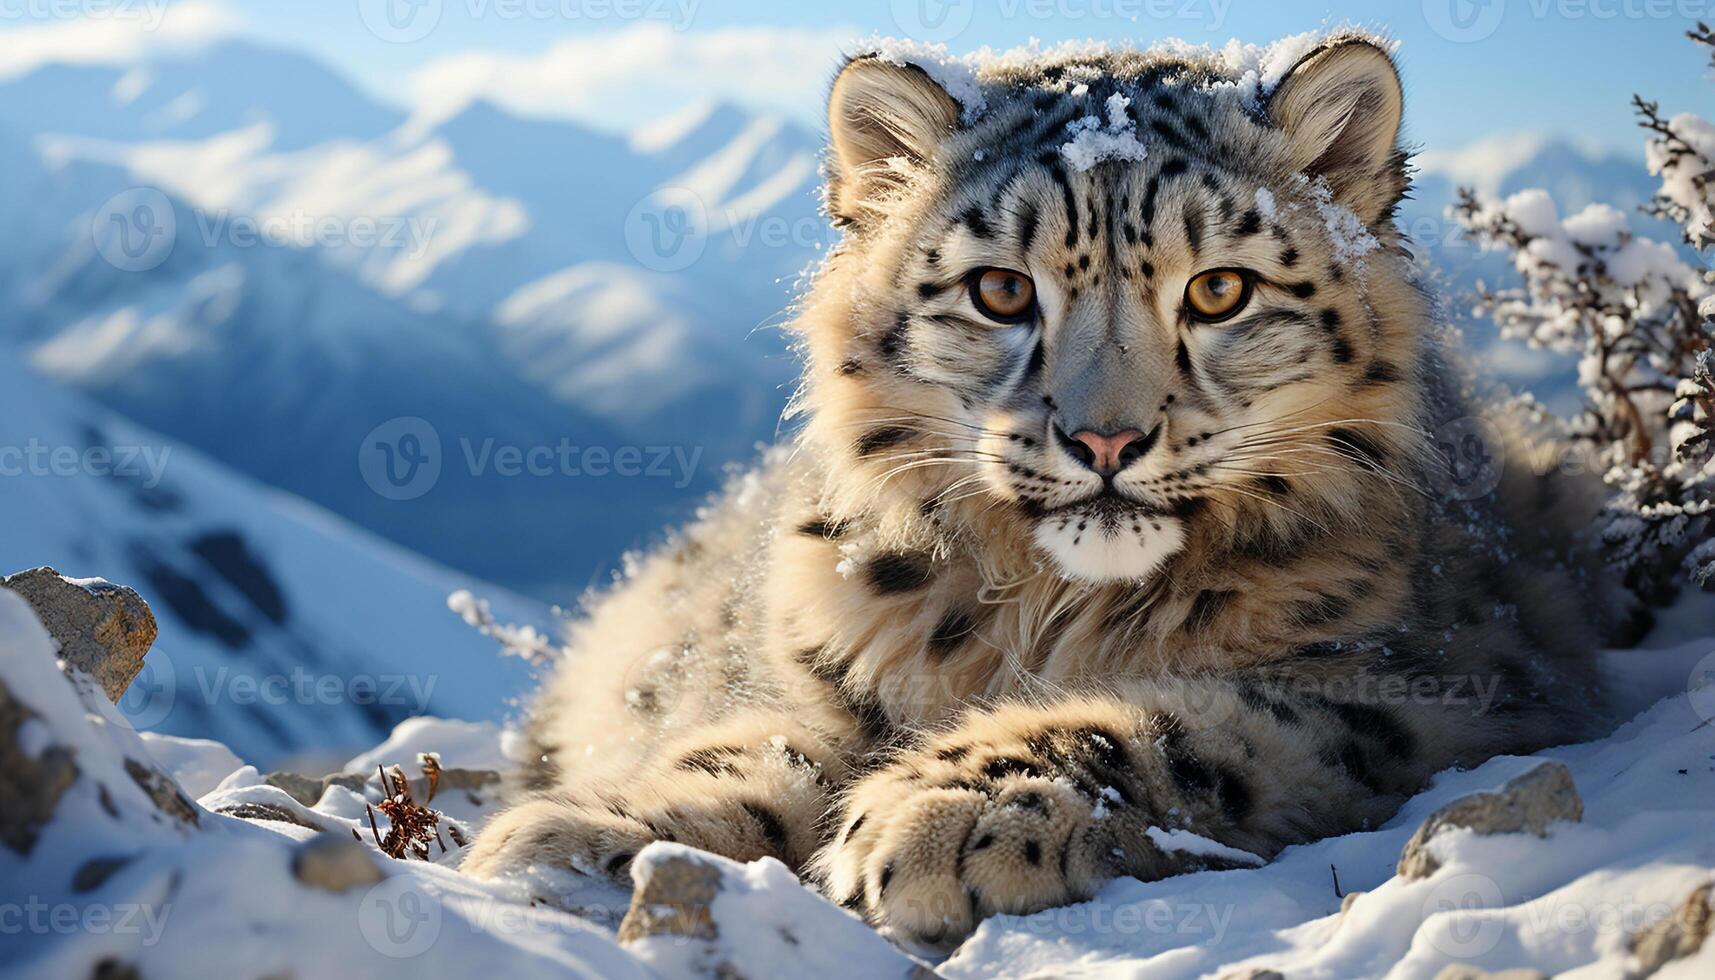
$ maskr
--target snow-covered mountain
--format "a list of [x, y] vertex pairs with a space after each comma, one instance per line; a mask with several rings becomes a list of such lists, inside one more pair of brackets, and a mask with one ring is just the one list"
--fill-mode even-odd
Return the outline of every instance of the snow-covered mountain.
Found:
[[8, 351], [0, 354], [0, 573], [47, 564], [70, 576], [100, 576], [135, 586], [151, 604], [161, 631], [147, 668], [121, 706], [140, 730], [219, 739], [266, 767], [293, 755], [339, 755], [372, 743], [405, 717], [428, 712], [476, 720], [500, 720], [530, 683], [520, 660], [498, 656], [493, 642], [462, 626], [446, 607], [448, 593], [468, 588], [493, 600], [498, 617], [548, 626], [547, 608], [423, 560], [315, 506], [229, 472], [181, 441], [152, 433], [24, 369]]
[[[829, 237], [814, 198], [815, 138], [787, 123], [710, 105], [652, 143], [603, 134], [569, 122], [522, 119], [480, 102], [444, 119], [413, 119], [374, 102], [310, 59], [237, 41], [121, 67], [50, 65], [0, 85], [0, 159], [9, 165], [0, 211], [32, 231], [0, 247], [0, 339], [19, 345], [32, 366], [251, 475], [306, 497], [437, 560], [560, 602], [573, 598], [625, 549], [646, 540], [718, 482], [723, 463], [749, 458], [757, 441], [772, 438], [793, 368], [775, 324], [797, 275]], [[440, 437], [447, 464], [431, 492], [407, 501], [377, 496], [352, 464], [368, 432], [396, 417], [425, 418]], [[648, 467], [638, 476], [497, 476], [484, 449], [555, 450], [565, 443], [611, 455], [628, 447], [680, 465]], [[171, 246], [137, 266], [111, 254], [139, 198], [170, 214]], [[653, 251], [650, 221], [679, 220], [689, 218], [674, 255]]]
[[[305, 497], [436, 560], [529, 593], [565, 602], [717, 484], [724, 463], [749, 459], [757, 441], [772, 438], [795, 370], [778, 325], [800, 274], [833, 239], [815, 200], [817, 137], [792, 122], [717, 103], [697, 105], [626, 135], [602, 132], [565, 120], [524, 118], [480, 100], [443, 117], [414, 116], [378, 102], [310, 58], [236, 40], [151, 54], [131, 66], [49, 65], [0, 83], [0, 216], [20, 230], [0, 246], [0, 333], [39, 370], [247, 474]], [[1648, 196], [1648, 178], [1632, 158], [1529, 135], [1422, 154], [1418, 193], [1402, 215], [1456, 293], [1509, 274], [1502, 261], [1463, 244], [1442, 213], [1460, 183], [1494, 193], [1547, 185], [1568, 208], [1602, 198], [1625, 208]], [[424, 418], [441, 441], [442, 476], [426, 494], [401, 501], [375, 492], [352, 463], [370, 432], [396, 418]], [[682, 462], [648, 475], [500, 477], [488, 462], [494, 450], [556, 450], [564, 443], [609, 454], [627, 446]], [[1576, 403], [1566, 360], [1501, 344], [1479, 323], [1467, 332], [1494, 371], [1566, 408]], [[142, 265], [112, 258], [116, 237], [134, 233], [139, 199], [171, 215], [170, 247]]]

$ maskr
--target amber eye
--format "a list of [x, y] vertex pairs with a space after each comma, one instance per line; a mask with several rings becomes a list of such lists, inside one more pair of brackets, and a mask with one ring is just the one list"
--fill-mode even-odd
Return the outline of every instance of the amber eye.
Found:
[[1249, 299], [1250, 280], [1241, 270], [1221, 269], [1200, 273], [1188, 283], [1185, 293], [1185, 300], [1194, 318], [1209, 323], [1223, 321], [1238, 313]]
[[976, 308], [987, 317], [1001, 323], [1017, 323], [1028, 319], [1035, 310], [1034, 283], [1030, 277], [1018, 272], [1001, 269], [985, 269], [973, 276], [970, 287], [971, 299]]

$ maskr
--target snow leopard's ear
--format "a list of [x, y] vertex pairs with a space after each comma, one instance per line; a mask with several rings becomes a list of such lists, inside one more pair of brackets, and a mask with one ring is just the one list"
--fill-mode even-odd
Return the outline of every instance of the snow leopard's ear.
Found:
[[1398, 145], [1402, 114], [1402, 89], [1398, 73], [1389, 53], [1369, 38], [1346, 38], [1330, 42], [1301, 58], [1280, 82], [1267, 105], [1270, 118], [1285, 136], [1293, 169], [1326, 179], [1336, 199], [1370, 224], [1389, 213], [1405, 192], [1405, 155]]
[[959, 108], [946, 91], [918, 67], [895, 65], [874, 57], [862, 57], [849, 61], [833, 83], [829, 108], [830, 155], [828, 173], [828, 206], [838, 222], [861, 226], [876, 217], [887, 198], [914, 169], [932, 158], [941, 141], [955, 129]]

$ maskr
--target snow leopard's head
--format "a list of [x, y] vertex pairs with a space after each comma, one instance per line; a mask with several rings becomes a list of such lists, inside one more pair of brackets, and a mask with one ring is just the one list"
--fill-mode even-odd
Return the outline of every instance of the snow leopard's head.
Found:
[[1348, 519], [1410, 444], [1421, 298], [1410, 285], [1392, 214], [1406, 187], [1399, 79], [1386, 49], [1373, 38], [1345, 34], [1310, 45], [1284, 43], [1263, 53], [1087, 52], [984, 64], [932, 62], [890, 49], [848, 63], [831, 90], [828, 210], [848, 232], [805, 303], [810, 365], [804, 396], [812, 438], [831, 451], [835, 509], [854, 511], [893, 503], [942, 524], [1025, 540], [1064, 577], [1096, 582], [1148, 580], [1174, 554], [1211, 543], [1280, 551], [1331, 516]]

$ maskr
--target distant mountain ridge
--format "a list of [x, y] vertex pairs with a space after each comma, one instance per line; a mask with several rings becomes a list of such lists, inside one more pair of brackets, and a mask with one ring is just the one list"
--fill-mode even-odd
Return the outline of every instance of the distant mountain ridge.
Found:
[[[121, 68], [51, 65], [0, 84], [0, 158], [14, 164], [0, 206], [39, 232], [4, 245], [15, 275], [0, 278], [1, 340], [16, 343], [34, 366], [152, 427], [184, 439], [252, 476], [305, 496], [438, 560], [567, 603], [627, 548], [649, 540], [719, 482], [723, 462], [749, 459], [758, 441], [772, 438], [794, 369], [780, 333], [756, 328], [780, 320], [794, 278], [816, 249], [737, 240], [758, 226], [818, 227], [813, 135], [717, 105], [688, 132], [649, 151], [570, 122], [523, 119], [480, 101], [443, 120], [420, 120], [376, 103], [310, 59], [240, 41]], [[469, 472], [464, 445], [556, 446], [565, 439], [602, 448], [674, 446], [699, 468], [671, 479], [507, 479]], [[353, 462], [366, 432], [396, 417], [427, 418], [444, 440], [449, 466], [432, 492], [411, 501], [384, 500], [363, 483]], [[113, 267], [93, 244], [89, 229], [115, 197], [137, 187], [160, 188], [170, 200], [178, 237], [162, 264], [140, 272]], [[695, 265], [665, 273], [629, 244], [627, 223], [660, 187], [691, 188], [708, 216]], [[247, 246], [230, 230], [248, 221], [292, 227], [327, 218], [352, 233], [327, 243]], [[354, 232], [365, 222], [407, 230], [405, 246], [362, 246]]]

